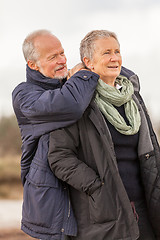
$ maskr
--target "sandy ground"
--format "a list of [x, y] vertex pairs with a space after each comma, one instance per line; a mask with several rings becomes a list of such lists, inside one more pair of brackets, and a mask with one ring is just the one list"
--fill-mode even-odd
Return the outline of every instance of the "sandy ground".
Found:
[[36, 239], [30, 237], [21, 231], [20, 228], [21, 215], [22, 201], [20, 200], [0, 200], [0, 239], [9, 240], [27, 240]]
[[0, 232], [0, 240], [37, 240], [34, 238], [30, 237], [24, 233], [20, 230], [18, 229], [14, 229], [14, 228], [12, 229], [1, 229]]
[[20, 228], [21, 215], [22, 201], [20, 200], [0, 200], [0, 229], [11, 228]]

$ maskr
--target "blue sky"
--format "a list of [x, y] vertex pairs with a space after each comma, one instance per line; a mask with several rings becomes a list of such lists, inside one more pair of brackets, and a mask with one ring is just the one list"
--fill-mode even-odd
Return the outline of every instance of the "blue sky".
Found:
[[109, 1], [105, 0], [63, 0], [59, 1], [55, 0], [17, 0], [13, 1], [9, 0], [0, 0], [0, 51], [1, 55], [0, 72], [1, 85], [0, 92], [0, 116], [13, 113], [11, 101], [11, 93], [14, 87], [19, 83], [25, 80], [25, 63], [21, 49], [22, 43], [27, 34], [38, 29], [47, 29], [52, 31], [62, 42], [68, 61], [68, 67], [70, 68], [80, 61], [79, 56], [79, 43], [86, 33], [94, 29], [107, 29], [116, 32], [121, 45], [121, 51], [123, 59], [123, 65], [132, 70], [139, 76], [141, 84], [141, 91], [149, 110], [152, 115], [157, 121], [160, 116], [160, 98], [159, 94], [160, 84], [159, 68], [160, 60], [160, 35], [159, 31], [160, 27], [160, 0], [113, 0]]

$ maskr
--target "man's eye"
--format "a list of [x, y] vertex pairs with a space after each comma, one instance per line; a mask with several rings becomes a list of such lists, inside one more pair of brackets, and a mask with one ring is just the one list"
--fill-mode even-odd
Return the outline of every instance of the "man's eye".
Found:
[[55, 54], [54, 56], [52, 56], [48, 59], [51, 60], [52, 60], [56, 58]]
[[106, 52], [103, 54], [110, 54], [110, 52]]

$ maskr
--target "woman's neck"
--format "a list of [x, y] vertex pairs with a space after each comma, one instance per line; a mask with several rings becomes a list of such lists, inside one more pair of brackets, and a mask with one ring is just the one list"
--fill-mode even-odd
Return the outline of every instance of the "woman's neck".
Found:
[[100, 79], [107, 84], [113, 87], [115, 87], [115, 82], [116, 78], [112, 79], [102, 79], [104, 78]]

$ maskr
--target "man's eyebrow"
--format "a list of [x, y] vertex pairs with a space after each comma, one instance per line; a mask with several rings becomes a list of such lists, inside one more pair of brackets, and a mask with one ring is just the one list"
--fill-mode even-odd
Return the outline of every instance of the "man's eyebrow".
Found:
[[64, 49], [60, 50], [62, 51], [58, 51], [49, 55], [47, 58], [48, 59], [52, 57], [57, 56], [59, 54], [64, 53]]
[[56, 53], [52, 54], [51, 54], [46, 58], [49, 59], [56, 56], [58, 54]]

